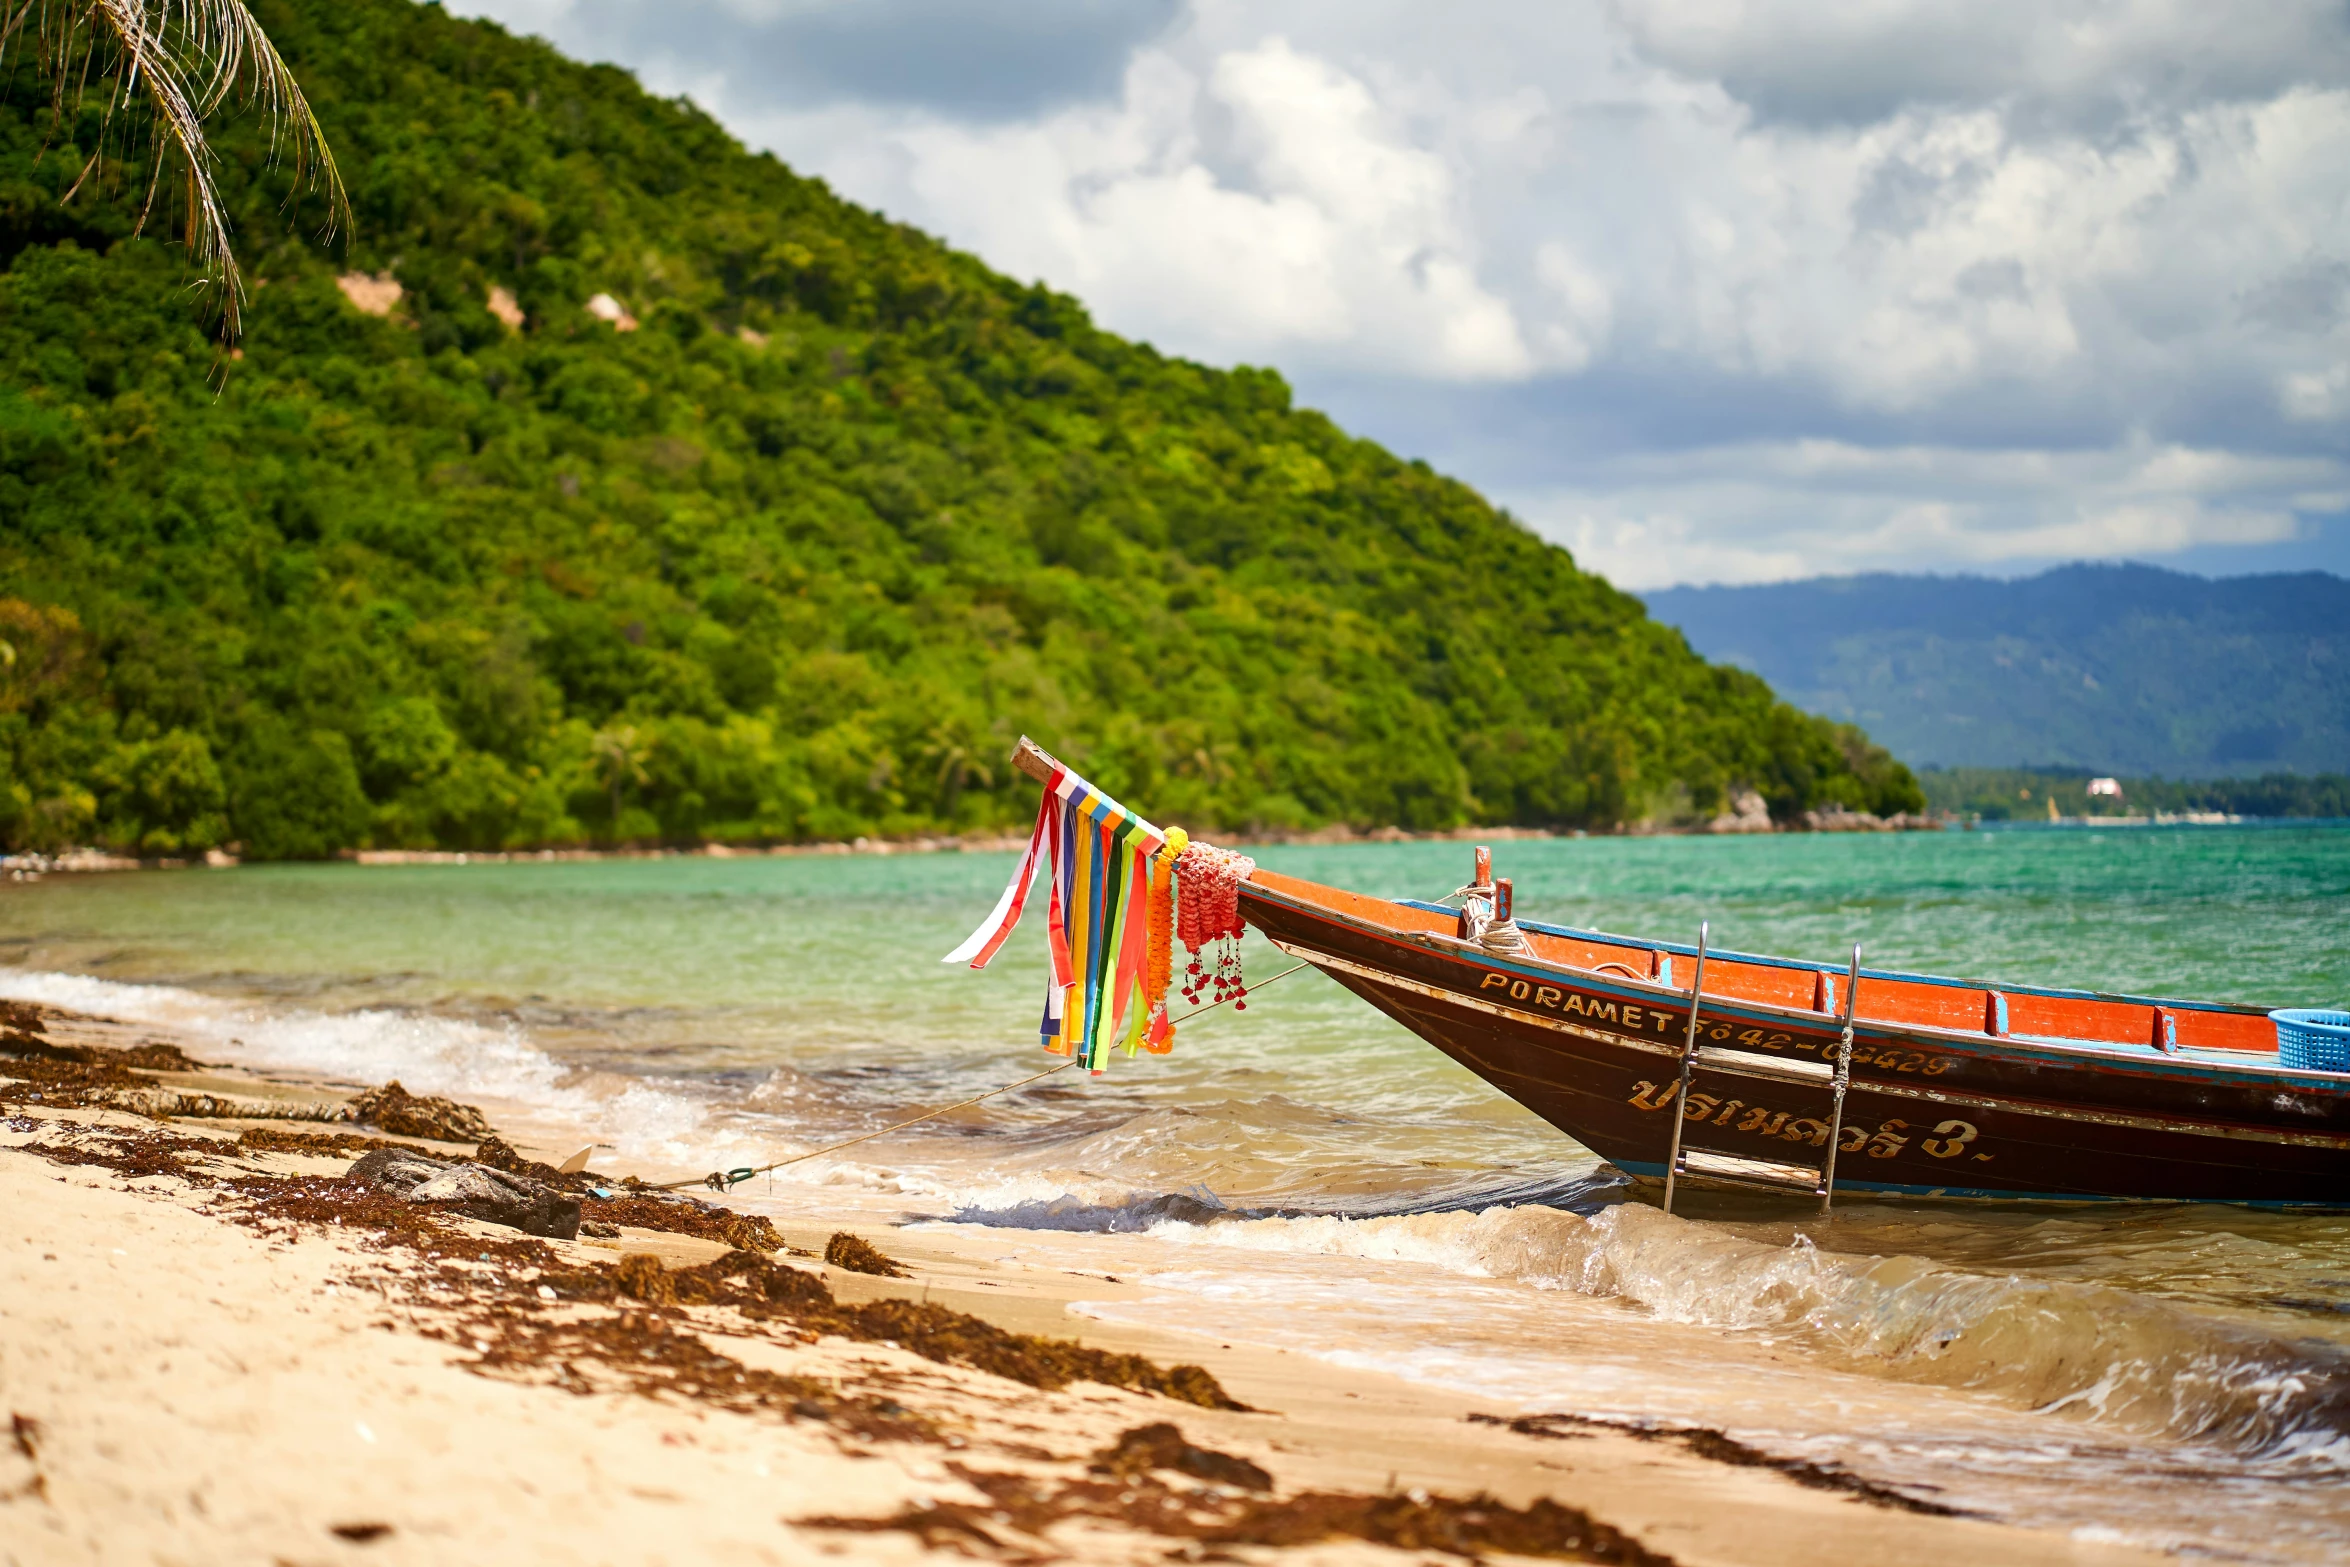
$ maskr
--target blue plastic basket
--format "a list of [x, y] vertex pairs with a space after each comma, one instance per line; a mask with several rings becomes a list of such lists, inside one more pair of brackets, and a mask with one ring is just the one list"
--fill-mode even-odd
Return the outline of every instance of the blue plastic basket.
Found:
[[2325, 1010], [2289, 1009], [2269, 1013], [2277, 1029], [2280, 1065], [2290, 1069], [2350, 1072], [2350, 1012]]

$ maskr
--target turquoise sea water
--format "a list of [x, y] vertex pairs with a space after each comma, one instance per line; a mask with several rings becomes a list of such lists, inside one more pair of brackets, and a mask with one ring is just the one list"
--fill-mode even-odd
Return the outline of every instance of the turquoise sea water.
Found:
[[[1393, 1366], [1543, 1407], [1724, 1424], [2026, 1520], [2216, 1550], [2237, 1508], [2259, 1512], [2274, 1559], [2320, 1559], [2350, 1544], [2350, 1513], [2333, 1501], [2350, 1466], [2350, 1219], [2211, 1208], [2013, 1209], [1855, 1203], [1825, 1230], [1763, 1200], [1709, 1199], [1692, 1224], [1629, 1205], [1590, 1156], [1311, 971], [1184, 1029], [1171, 1058], [1121, 1059], [799, 1168], [779, 1204], [846, 1190], [899, 1193], [906, 1211], [1064, 1236], [1163, 1281], [1171, 1319]], [[192, 1026], [230, 1055], [528, 1107], [610, 1145], [612, 1166], [681, 1174], [814, 1148], [1036, 1071], [1042, 948], [1028, 930], [983, 974], [938, 962], [994, 902], [1012, 856], [944, 854], [269, 867], [57, 879], [0, 887], [0, 990]], [[1837, 962], [1860, 939], [1870, 966], [2269, 1005], [2350, 1003], [2350, 827], [2324, 824], [2222, 828], [2025, 829], [1890, 836], [1535, 840], [1496, 846], [1524, 917], [1687, 941], [1706, 918], [1717, 946]], [[1386, 896], [1442, 897], [1469, 874], [1466, 844], [1406, 844], [1257, 850], [1267, 867]], [[1599, 1337], [1698, 1358], [1715, 1395], [1599, 1375], [1605, 1351], [1562, 1360], [1554, 1344], [1568, 1316]], [[1844, 1389], [1811, 1415], [1767, 1389], [1785, 1354]], [[1412, 1302], [1409, 1342], [1364, 1305], [1386, 1289]], [[1260, 984], [1287, 961], [1253, 940], [1246, 966]], [[2194, 1474], [2200, 1503], [2162, 1500]]]

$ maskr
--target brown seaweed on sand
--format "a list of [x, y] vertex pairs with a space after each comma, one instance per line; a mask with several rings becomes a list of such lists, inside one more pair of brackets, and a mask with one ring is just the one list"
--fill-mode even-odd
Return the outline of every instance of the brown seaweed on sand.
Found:
[[[1672, 1560], [1581, 1510], [1541, 1498], [1521, 1510], [1484, 1495], [1456, 1498], [1417, 1491], [1382, 1495], [1309, 1491], [1284, 1499], [1237, 1497], [1222, 1485], [1171, 1487], [1150, 1471], [1053, 1483], [1035, 1477], [982, 1471], [956, 1462], [949, 1470], [988, 1497], [985, 1505], [938, 1501], [879, 1519], [819, 1517], [796, 1520], [802, 1527], [860, 1533], [900, 1531], [916, 1536], [926, 1547], [1005, 1552], [1013, 1532], [1034, 1542], [1064, 1520], [1095, 1520], [1204, 1546], [1293, 1548], [1348, 1537], [1407, 1551], [1434, 1551], [1477, 1561], [1489, 1553], [1630, 1567], [1672, 1567]], [[1113, 1450], [1161, 1446], [1146, 1426], [1127, 1433]], [[1236, 1466], [1256, 1467], [1233, 1455], [1193, 1449]], [[1173, 1443], [1190, 1449], [1177, 1430]]]
[[463, 1365], [499, 1379], [553, 1385], [578, 1395], [620, 1391], [646, 1396], [670, 1395], [736, 1412], [825, 1420], [857, 1436], [888, 1440], [936, 1440], [936, 1426], [890, 1399], [846, 1396], [822, 1381], [745, 1364], [711, 1347], [687, 1324], [656, 1311], [623, 1309], [611, 1314], [554, 1319], [527, 1306], [477, 1307], [466, 1315], [459, 1337], [473, 1346], [479, 1358]]
[[288, 1153], [332, 1157], [347, 1157], [371, 1151], [408, 1148], [412, 1145], [358, 1133], [324, 1133], [284, 1130], [279, 1127], [247, 1127], [238, 1135], [238, 1146], [246, 1151], [264, 1153]]
[[[703, 1305], [735, 1307], [746, 1319], [784, 1324], [798, 1333], [898, 1345], [926, 1359], [965, 1366], [1049, 1391], [1085, 1380], [1215, 1409], [1245, 1410], [1206, 1369], [1088, 1347], [1077, 1342], [1016, 1333], [943, 1305], [895, 1298], [852, 1304], [838, 1302], [820, 1276], [775, 1262], [758, 1251], [740, 1247], [708, 1263], [672, 1271], [645, 1253], [582, 1269], [565, 1268], [554, 1251], [536, 1239], [492, 1239], [454, 1229], [433, 1206], [409, 1202], [397, 1185], [380, 1184], [363, 1172], [356, 1177], [245, 1175], [221, 1183], [234, 1200], [223, 1216], [259, 1229], [329, 1226], [376, 1249], [403, 1248], [431, 1260], [460, 1257], [531, 1275], [471, 1280], [465, 1290], [487, 1302], [526, 1297], [534, 1308], [543, 1298], [605, 1304], [640, 1302], [656, 1311]], [[110, 1133], [71, 1144], [38, 1143], [27, 1149], [56, 1161], [103, 1165], [129, 1176], [173, 1175], [201, 1184], [209, 1182], [181, 1156], [235, 1157], [240, 1145], [155, 1131], [128, 1138]], [[742, 1221], [725, 1210], [641, 1199], [649, 1205]], [[379, 1163], [414, 1153], [399, 1144], [369, 1153]]]
[[360, 1095], [351, 1105], [353, 1119], [393, 1134], [471, 1145], [494, 1135], [493, 1129], [480, 1108], [434, 1096], [420, 1096], [409, 1093], [396, 1079]]
[[567, 1175], [550, 1165], [528, 1158], [499, 1137], [492, 1135], [482, 1140], [474, 1150], [474, 1162], [511, 1174], [530, 1178], [550, 1186], [583, 1189], [597, 1180], [583, 1172]]
[[[679, 1194], [650, 1194], [623, 1187], [610, 1198], [597, 1198], [596, 1176], [577, 1172], [567, 1175], [522, 1155], [494, 1135], [477, 1145], [474, 1162], [580, 1197], [584, 1219], [600, 1226], [627, 1226], [714, 1241], [740, 1250], [765, 1253], [794, 1251], [767, 1216], [747, 1214]], [[381, 1151], [414, 1153], [437, 1159], [441, 1156], [399, 1141], [357, 1133], [313, 1133], [254, 1126], [241, 1132], [238, 1145], [253, 1152], [279, 1152], [342, 1157]]]
[[[536, 1376], [576, 1391], [666, 1392], [737, 1407], [824, 1418], [861, 1434], [912, 1438], [929, 1435], [929, 1425], [886, 1400], [849, 1400], [815, 1382], [747, 1368], [702, 1344], [678, 1310], [685, 1306], [733, 1306], [745, 1319], [787, 1327], [795, 1337], [829, 1334], [864, 1342], [891, 1341], [934, 1361], [959, 1363], [1049, 1390], [1083, 1378], [1227, 1409], [1240, 1408], [1205, 1371], [1013, 1333], [944, 1307], [894, 1299], [843, 1306], [819, 1277], [745, 1249], [675, 1272], [642, 1254], [572, 1270], [540, 1239], [493, 1239], [457, 1228], [435, 1207], [409, 1202], [396, 1188], [362, 1178], [252, 1174], [213, 1181], [186, 1162], [189, 1155], [235, 1159], [243, 1150], [236, 1143], [167, 1132], [93, 1128], [71, 1142], [42, 1141], [23, 1150], [57, 1162], [98, 1165], [131, 1177], [166, 1175], [217, 1188], [227, 1199], [212, 1211], [262, 1232], [326, 1227], [373, 1250], [407, 1252], [427, 1266], [428, 1290], [463, 1321], [460, 1337], [483, 1358], [471, 1364], [486, 1374]], [[619, 1313], [548, 1321], [548, 1306], [562, 1302], [614, 1304]], [[593, 1377], [578, 1369], [587, 1360], [603, 1368]]]
[[967, 1366], [1050, 1392], [1081, 1380], [1150, 1393], [1212, 1409], [1244, 1410], [1205, 1369], [1195, 1365], [1162, 1366], [1144, 1357], [1095, 1349], [1070, 1341], [1011, 1332], [970, 1314], [933, 1303], [886, 1299], [851, 1305], [837, 1302], [820, 1277], [739, 1250], [699, 1266], [671, 1271], [650, 1254], [636, 1254], [589, 1270], [548, 1272], [540, 1281], [565, 1299], [607, 1302], [628, 1298], [654, 1305], [732, 1305], [752, 1319], [784, 1322], [804, 1332], [867, 1342], [893, 1343], [928, 1360]]
[[558, 1265], [556, 1254], [540, 1239], [495, 1239], [459, 1230], [436, 1208], [410, 1203], [403, 1196], [367, 1181], [340, 1177], [254, 1175], [225, 1182], [234, 1203], [221, 1210], [223, 1217], [262, 1231], [315, 1227], [328, 1228], [357, 1239], [373, 1250], [407, 1250], [429, 1260], [459, 1256], [512, 1269], [542, 1270]]
[[783, 1237], [765, 1215], [745, 1215], [718, 1205], [680, 1196], [655, 1196], [624, 1189], [607, 1199], [590, 1197], [582, 1201], [585, 1216], [602, 1223], [681, 1234], [717, 1242], [746, 1251], [775, 1252], [788, 1250]]
[[841, 1230], [830, 1237], [823, 1257], [827, 1264], [849, 1271], [885, 1277], [908, 1277], [907, 1270], [857, 1235]]
[[1149, 1393], [1210, 1409], [1245, 1411], [1249, 1407], [1231, 1398], [1211, 1373], [1194, 1364], [1163, 1366], [1142, 1356], [1095, 1349], [1078, 1342], [1010, 1332], [980, 1318], [933, 1303], [888, 1299], [837, 1308], [828, 1317], [800, 1316], [802, 1326], [869, 1341], [893, 1341], [928, 1359], [959, 1363], [1050, 1391], [1080, 1380]]
[[1647, 1441], [1676, 1441], [1698, 1457], [1725, 1464], [1774, 1470], [1804, 1487], [1843, 1493], [1873, 1505], [1930, 1516], [1965, 1517], [1980, 1516], [1883, 1486], [1835, 1465], [1773, 1455], [1711, 1428], [1669, 1427], [1564, 1414], [1546, 1414], [1508, 1418], [1474, 1413], [1467, 1418], [1476, 1424], [1501, 1425], [1522, 1435], [1560, 1439], [1582, 1434], [1582, 1428], [1615, 1430]]
[[71, 1017], [77, 1014], [53, 1012], [28, 1001], [0, 1001], [0, 1054], [63, 1063], [102, 1064], [148, 1071], [194, 1071], [203, 1065], [191, 1059], [175, 1044], [151, 1040], [131, 1048], [60, 1044], [47, 1040], [47, 1017], [54, 1015]]
[[38, 1104], [53, 1108], [75, 1108], [107, 1103], [115, 1090], [144, 1086], [147, 1080], [120, 1064], [105, 1060], [90, 1061], [60, 1060], [45, 1056], [13, 1057], [0, 1070], [0, 1102]]
[[0, 1053], [22, 1059], [107, 1066], [153, 1072], [192, 1072], [203, 1067], [174, 1044], [152, 1040], [133, 1047], [116, 1048], [92, 1045], [61, 1045], [20, 1032], [0, 1032]]
[[1129, 1429], [1113, 1445], [1098, 1452], [1088, 1467], [1092, 1473], [1129, 1478], [1146, 1475], [1153, 1470], [1169, 1470], [1211, 1483], [1267, 1493], [1274, 1487], [1271, 1475], [1261, 1467], [1237, 1456], [1191, 1444], [1173, 1422], [1159, 1422]]
[[25, 1150], [42, 1156], [57, 1164], [103, 1167], [132, 1180], [153, 1176], [170, 1176], [196, 1184], [210, 1184], [209, 1178], [185, 1164], [182, 1155], [218, 1156], [231, 1150], [231, 1146], [202, 1138], [182, 1136], [159, 1130], [116, 1131], [110, 1128], [98, 1136], [85, 1135], [66, 1141], [44, 1141], [27, 1145]]

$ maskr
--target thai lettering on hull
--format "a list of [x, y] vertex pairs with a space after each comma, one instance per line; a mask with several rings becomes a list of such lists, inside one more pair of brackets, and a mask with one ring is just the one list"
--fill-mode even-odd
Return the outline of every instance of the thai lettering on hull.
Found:
[[[1872, 1130], [1858, 1123], [1844, 1126], [1839, 1142], [1839, 1152], [1889, 1160], [1915, 1143], [1921, 1153], [1940, 1161], [1971, 1153], [1973, 1162], [1991, 1162], [1994, 1154], [1971, 1150], [1980, 1134], [1975, 1124], [1951, 1118], [1934, 1125], [1931, 1136], [1917, 1137], [1906, 1119], [1887, 1119]], [[1686, 1125], [1705, 1124], [1816, 1147], [1825, 1147], [1830, 1127], [1824, 1121], [1734, 1098], [1725, 1099], [1702, 1091], [1693, 1091], [1688, 1098]], [[1646, 1113], [1669, 1109], [1679, 1086], [1677, 1082], [1658, 1083], [1639, 1080], [1627, 1102]]]

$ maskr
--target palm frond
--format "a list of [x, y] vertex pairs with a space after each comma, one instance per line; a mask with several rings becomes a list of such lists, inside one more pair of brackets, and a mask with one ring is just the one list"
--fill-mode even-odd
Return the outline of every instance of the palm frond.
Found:
[[244, 287], [214, 171], [216, 159], [206, 133], [206, 121], [234, 98], [256, 106], [270, 119], [272, 157], [289, 154], [297, 186], [318, 190], [326, 197], [328, 238], [350, 217], [348, 199], [322, 129], [294, 77], [244, 0], [20, 0], [0, 25], [0, 49], [28, 33], [51, 77], [56, 124], [78, 115], [93, 79], [106, 91], [99, 144], [67, 198], [104, 165], [106, 135], [121, 123], [127, 143], [131, 117], [143, 107], [154, 129], [139, 226], [143, 229], [174, 166], [183, 182], [181, 236], [201, 281], [219, 290], [223, 342], [234, 342], [240, 332]]

